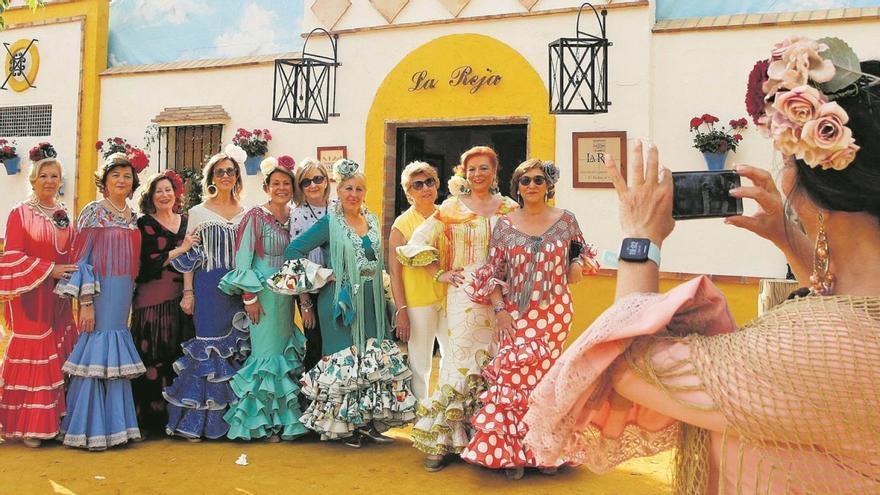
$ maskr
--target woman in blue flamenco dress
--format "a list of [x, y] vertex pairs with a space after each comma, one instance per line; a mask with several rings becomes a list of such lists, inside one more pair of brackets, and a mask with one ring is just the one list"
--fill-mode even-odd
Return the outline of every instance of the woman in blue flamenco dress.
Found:
[[197, 441], [203, 438], [216, 439], [226, 435], [230, 426], [222, 419], [229, 406], [238, 399], [230, 386], [230, 381], [239, 369], [250, 347], [247, 333], [247, 318], [243, 311], [241, 296], [231, 296], [219, 290], [218, 283], [234, 266], [236, 232], [245, 212], [238, 200], [242, 187], [241, 166], [247, 153], [236, 146], [228, 145], [223, 152], [212, 156], [203, 169], [203, 188], [209, 199], [189, 210], [188, 233], [196, 236], [200, 242], [184, 255], [174, 259], [171, 265], [185, 276], [181, 308], [188, 314], [193, 314], [196, 337], [182, 344], [183, 356], [174, 363], [173, 368], [178, 375], [162, 394], [169, 403], [166, 433]]
[[71, 353], [62, 370], [71, 376], [67, 397], [67, 413], [60, 427], [64, 445], [92, 450], [102, 450], [140, 438], [130, 380], [145, 372], [145, 368], [134, 345], [128, 325], [135, 279], [139, 265], [140, 234], [136, 224], [136, 217], [126, 202], [138, 184], [137, 171], [123, 153], [115, 153], [107, 157], [102, 170], [96, 174], [97, 183], [104, 196], [103, 200], [90, 203], [83, 208], [78, 221], [78, 232], [75, 243], [76, 270], [68, 280], [60, 281], [55, 290], [56, 294], [78, 298], [79, 304], [79, 328], [81, 332]]
[[261, 170], [264, 176], [263, 188], [269, 197], [268, 203], [250, 209], [240, 224], [234, 270], [225, 275], [220, 282], [220, 290], [242, 298], [250, 321], [251, 354], [230, 383], [239, 401], [231, 406], [223, 419], [231, 425], [227, 436], [231, 439], [249, 440], [262, 438], [269, 442], [293, 439], [309, 432], [300, 421], [299, 388], [298, 380], [303, 370], [306, 341], [305, 336], [293, 322], [294, 308], [293, 296], [275, 293], [268, 288], [266, 280], [280, 269], [284, 261], [284, 251], [290, 240], [290, 202], [293, 191], [293, 174], [294, 160], [288, 156], [282, 156], [277, 159], [270, 157], [262, 161]]

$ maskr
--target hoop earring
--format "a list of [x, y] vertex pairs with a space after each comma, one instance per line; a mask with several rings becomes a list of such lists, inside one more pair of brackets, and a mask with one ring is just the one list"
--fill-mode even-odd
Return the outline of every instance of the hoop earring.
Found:
[[493, 178], [493, 182], [489, 189], [490, 194], [498, 194], [500, 191], [497, 175]]
[[833, 289], [835, 277], [830, 271], [830, 250], [827, 238], [824, 215], [820, 212], [818, 216], [819, 224], [819, 228], [814, 249], [813, 264], [813, 271], [810, 277], [810, 295], [830, 295]]
[[217, 196], [217, 188], [214, 184], [210, 184], [206, 187], [206, 191], [209, 198], [213, 198]]

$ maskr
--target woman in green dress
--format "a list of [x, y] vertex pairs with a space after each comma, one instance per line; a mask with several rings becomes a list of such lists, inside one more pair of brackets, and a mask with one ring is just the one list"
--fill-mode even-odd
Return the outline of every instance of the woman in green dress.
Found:
[[365, 178], [356, 162], [344, 159], [334, 164], [339, 202], [333, 205], [328, 214], [290, 243], [284, 254], [287, 259], [301, 259], [318, 246], [323, 250], [325, 263], [333, 272], [335, 280], [322, 287], [318, 295], [317, 306], [322, 338], [322, 360], [303, 377], [303, 394], [312, 401], [302, 417], [303, 424], [320, 434], [323, 440], [340, 439], [348, 446], [360, 447], [363, 438], [381, 444], [393, 441], [380, 433], [391, 427], [412, 422], [416, 401], [410, 389], [411, 373], [398, 347], [390, 338], [391, 329], [387, 321], [382, 276], [384, 265], [381, 241], [381, 230], [375, 215], [367, 211], [363, 204], [366, 191]]
[[276, 159], [270, 156], [260, 164], [264, 178], [263, 189], [270, 196], [266, 203], [251, 209], [240, 222], [235, 259], [235, 269], [224, 276], [219, 283], [219, 289], [228, 294], [242, 296], [245, 310], [250, 320], [251, 353], [247, 360], [231, 381], [231, 386], [239, 400], [224, 414], [224, 419], [230, 426], [227, 437], [248, 440], [262, 438], [270, 442], [292, 439], [308, 432], [300, 421], [301, 412], [298, 399], [300, 388], [298, 383], [305, 351], [305, 336], [293, 323], [293, 297], [269, 291], [265, 281], [282, 266], [285, 246], [289, 243], [290, 202], [293, 190], [293, 159], [286, 155]]

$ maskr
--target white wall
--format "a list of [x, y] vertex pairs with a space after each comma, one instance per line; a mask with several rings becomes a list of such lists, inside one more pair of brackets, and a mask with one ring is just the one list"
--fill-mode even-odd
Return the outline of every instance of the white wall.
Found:
[[[65, 183], [63, 202], [71, 208], [74, 204], [79, 112], [79, 105], [82, 57], [81, 58], [82, 38], [80, 21], [0, 31], [0, 41], [11, 44], [20, 39], [38, 39], [40, 66], [35, 86], [21, 93], [10, 90], [0, 91], [0, 106], [11, 106], [41, 104], [53, 105], [51, 135], [47, 137], [15, 137], [18, 153], [22, 157], [20, 174], [7, 176], [4, 168], [0, 173], [0, 227], [4, 233], [9, 210], [19, 202], [24, 200], [31, 188], [27, 178], [30, 167], [28, 156], [29, 149], [40, 142], [48, 141], [54, 145], [60, 159], [64, 165]], [[4, 65], [7, 57], [4, 49], [1, 58]]]
[[[693, 147], [688, 125], [691, 116], [708, 112], [718, 115], [724, 121], [745, 115], [743, 100], [746, 78], [753, 61], [765, 56], [773, 43], [796, 31], [814, 36], [835, 35], [851, 41], [863, 58], [880, 48], [880, 22], [871, 22], [721, 31], [652, 34], [652, 7], [610, 9], [608, 16], [608, 34], [614, 44], [610, 52], [610, 112], [600, 116], [557, 116], [556, 159], [563, 171], [557, 194], [557, 205], [575, 211], [587, 238], [605, 249], [616, 250], [620, 242], [616, 198], [611, 190], [571, 188], [571, 132], [625, 130], [632, 144], [641, 137], [659, 145], [663, 164], [673, 170], [706, 169], [702, 157]], [[223, 136], [227, 142], [237, 127], [268, 127], [275, 135], [270, 154], [290, 154], [298, 160], [315, 155], [317, 146], [346, 145], [350, 158], [362, 163], [365, 155], [365, 123], [376, 91], [387, 73], [410, 51], [440, 36], [457, 33], [480, 33], [505, 42], [528, 59], [547, 84], [547, 43], [574, 34], [575, 17], [572, 13], [361, 32], [344, 35], [339, 40], [340, 69], [337, 108], [342, 116], [331, 119], [329, 125], [287, 125], [270, 121], [273, 66], [103, 77], [100, 136], [116, 134], [138, 141], [149, 121], [165, 107], [221, 104], [233, 119]], [[714, 220], [680, 222], [664, 249], [663, 271], [752, 276], [783, 276], [784, 260], [768, 242]], [[775, 157], [769, 142], [750, 129], [735, 160], [772, 168]], [[395, 23], [439, 17], [435, 0], [412, 0]], [[373, 10], [366, 2], [355, 2], [337, 29], [379, 23], [363, 9]], [[255, 204], [264, 200], [258, 176], [248, 177], [245, 204]], [[480, 15], [490, 12], [488, 0], [474, 0], [461, 15]], [[535, 7], [558, 8], [579, 3], [545, 0]], [[500, 0], [494, 13], [520, 4], [513, 0]], [[322, 51], [328, 42], [316, 37], [309, 51]], [[305, 30], [315, 23], [307, 4]], [[382, 163], [366, 163], [365, 167], [381, 167]]]

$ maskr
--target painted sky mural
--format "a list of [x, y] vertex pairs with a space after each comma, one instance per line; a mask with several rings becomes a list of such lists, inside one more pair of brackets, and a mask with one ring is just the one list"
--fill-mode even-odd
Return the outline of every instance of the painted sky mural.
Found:
[[304, 0], [111, 0], [110, 9], [109, 66], [145, 64], [212, 58], [228, 58], [299, 50], [302, 44], [301, 33]]
[[880, 0], [735, 0], [656, 0], [656, 16], [657, 20], [736, 14], [804, 11], [850, 7], [859, 7], [880, 6]]

